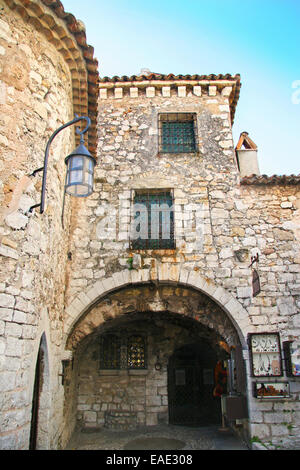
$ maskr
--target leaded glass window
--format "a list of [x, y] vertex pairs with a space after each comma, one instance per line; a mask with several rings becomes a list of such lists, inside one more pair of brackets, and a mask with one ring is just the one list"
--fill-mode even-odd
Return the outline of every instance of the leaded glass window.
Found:
[[133, 211], [133, 221], [131, 235], [131, 248], [134, 249], [175, 249], [174, 228], [174, 217], [173, 198], [170, 191], [158, 191], [160, 192], [137, 193], [134, 198]]
[[159, 123], [160, 133], [160, 153], [172, 153], [176, 154], [185, 153], [195, 153], [197, 149], [196, 140], [196, 115], [189, 113], [170, 113], [166, 114], [161, 114]]
[[145, 367], [145, 341], [143, 337], [141, 336], [131, 336], [128, 340], [127, 352], [128, 368], [133, 369], [144, 369]]

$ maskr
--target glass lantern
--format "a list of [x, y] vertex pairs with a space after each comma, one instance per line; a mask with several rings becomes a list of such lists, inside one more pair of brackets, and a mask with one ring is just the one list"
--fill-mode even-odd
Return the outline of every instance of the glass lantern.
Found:
[[94, 170], [96, 162], [95, 158], [91, 155], [82, 142], [80, 144], [65, 160], [67, 167], [67, 171], [65, 188], [65, 192], [70, 195], [76, 197], [87, 197], [93, 192]]

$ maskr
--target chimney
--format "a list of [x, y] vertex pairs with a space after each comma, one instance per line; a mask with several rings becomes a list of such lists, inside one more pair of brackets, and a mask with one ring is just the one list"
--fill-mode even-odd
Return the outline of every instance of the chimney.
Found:
[[241, 177], [256, 175], [261, 175], [259, 170], [257, 152], [258, 152], [256, 144], [251, 140], [247, 132], [242, 132], [238, 143], [236, 147], [236, 153], [237, 161]]

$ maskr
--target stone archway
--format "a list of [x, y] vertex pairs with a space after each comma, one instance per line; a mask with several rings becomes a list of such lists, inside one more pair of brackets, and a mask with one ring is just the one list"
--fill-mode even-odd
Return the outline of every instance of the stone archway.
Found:
[[85, 292], [80, 293], [65, 309], [64, 336], [64, 343], [67, 349], [68, 340], [76, 325], [87, 312], [102, 299], [113, 292], [131, 286], [137, 286], [152, 283], [156, 285], [164, 284], [188, 287], [205, 294], [221, 307], [233, 324], [238, 334], [243, 349], [247, 349], [247, 343], [246, 339], [247, 335], [251, 330], [251, 325], [248, 313], [239, 301], [230, 293], [220, 286], [215, 285], [210, 279], [205, 278], [195, 271], [185, 269], [179, 265], [172, 265], [168, 263], [164, 263], [159, 265], [157, 270], [146, 269], [138, 270], [124, 270], [114, 274], [109, 278], [97, 282]]
[[[65, 415], [69, 415], [77, 406], [77, 417], [82, 425], [87, 427], [118, 426], [154, 425], [161, 421], [167, 423], [169, 414], [168, 405], [167, 371], [169, 360], [175, 350], [192, 342], [199, 344], [206, 339], [217, 351], [215, 357], [221, 359], [220, 351], [230, 351], [231, 348], [242, 347], [239, 335], [231, 319], [217, 303], [198, 289], [173, 283], [164, 283], [144, 282], [113, 290], [100, 298], [96, 304], [79, 317], [67, 339], [66, 349], [73, 351], [73, 369], [68, 372], [69, 391], [66, 390]], [[147, 370], [131, 370], [126, 365], [120, 366], [121, 358], [115, 370], [104, 370], [101, 366], [100, 339], [106, 335], [113, 335], [119, 339], [119, 347], [126, 347], [126, 341], [130, 335], [142, 335], [147, 341]], [[207, 367], [212, 369], [212, 364]]]

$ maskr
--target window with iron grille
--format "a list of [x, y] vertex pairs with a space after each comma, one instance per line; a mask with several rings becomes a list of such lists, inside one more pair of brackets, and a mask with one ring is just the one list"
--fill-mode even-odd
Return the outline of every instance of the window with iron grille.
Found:
[[172, 153], [176, 154], [185, 153], [195, 153], [197, 150], [197, 136], [196, 113], [167, 113], [159, 115], [159, 149], [160, 153]]
[[174, 228], [174, 219], [173, 196], [171, 191], [154, 191], [136, 193], [134, 198], [133, 205], [131, 233], [131, 249], [141, 250], [170, 249], [175, 249]]
[[101, 345], [100, 349], [101, 349], [100, 353], [101, 363], [100, 365], [101, 369], [120, 369], [121, 357], [121, 345], [120, 338], [115, 335], [109, 334], [101, 338]]
[[100, 346], [100, 369], [109, 369], [113, 370], [130, 369], [147, 369], [146, 356], [146, 340], [142, 335], [120, 336], [112, 334], [108, 334], [101, 337]]
[[145, 354], [146, 350], [145, 345], [145, 339], [141, 336], [132, 336], [128, 339], [127, 350], [127, 364], [129, 369], [145, 369]]

